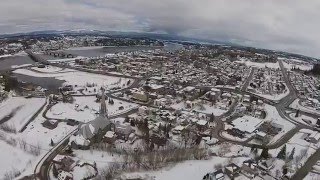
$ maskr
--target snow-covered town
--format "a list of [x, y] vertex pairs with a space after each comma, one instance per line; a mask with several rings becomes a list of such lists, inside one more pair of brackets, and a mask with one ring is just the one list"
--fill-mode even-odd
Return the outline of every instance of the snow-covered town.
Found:
[[80, 36], [66, 36], [49, 39], [31, 38], [24, 43], [3, 41], [0, 45], [0, 74], [0, 179], [44, 179], [59, 180], [76, 179], [159, 180], [181, 179], [186, 180], [259, 179], [263, 180], [284, 179], [320, 179], [320, 82], [318, 77], [309, 73], [318, 65], [314, 61], [281, 52], [253, 49], [248, 50], [238, 47], [158, 40], [107, 38], [92, 35]]

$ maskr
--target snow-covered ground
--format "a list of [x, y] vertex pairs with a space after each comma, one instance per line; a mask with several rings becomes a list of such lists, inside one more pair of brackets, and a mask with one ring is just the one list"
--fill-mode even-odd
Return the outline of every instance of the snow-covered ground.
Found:
[[[155, 177], [152, 179], [159, 180], [198, 180], [202, 179], [205, 174], [212, 172], [216, 171], [215, 170], [215, 166], [220, 164], [223, 166], [229, 164], [230, 158], [216, 157], [212, 157], [211, 159], [207, 160], [198, 160], [200, 161], [194, 160], [186, 161], [173, 166], [169, 166], [158, 171], [143, 172], [135, 173], [130, 173], [124, 174], [128, 176], [133, 176], [138, 175], [144, 177], [150, 177], [148, 178]], [[240, 163], [239, 165], [241, 165], [242, 161], [246, 159], [244, 158], [234, 158], [233, 160], [235, 164]]]
[[316, 108], [309, 107], [305, 107], [303, 106], [299, 103], [300, 99], [295, 99], [289, 107], [293, 108], [294, 109], [306, 112], [318, 115], [320, 115], [320, 111], [315, 109]]
[[[293, 113], [289, 114], [290, 117], [295, 120], [301, 123], [308, 125], [312, 124], [315, 125], [317, 121], [318, 120], [309, 116], [301, 115], [300, 115], [297, 117], [295, 117], [296, 113]], [[309, 122], [311, 123], [308, 123]]]
[[289, 90], [286, 86], [286, 91], [285, 89], [284, 93], [278, 94], [271, 94], [273, 95], [269, 94], [261, 94], [253, 93], [264, 98], [271, 100], [276, 100], [274, 101], [280, 100], [286, 96], [291, 92]]
[[17, 130], [15, 131], [20, 131], [20, 130], [41, 107], [45, 104], [46, 100], [45, 98], [29, 98], [27, 99], [23, 97], [9, 97], [9, 98], [1, 103], [0, 104], [0, 119], [4, 118], [7, 116], [14, 115], [6, 122], [5, 123], [10, 126], [11, 126]]
[[320, 174], [318, 173], [314, 173], [310, 172], [306, 175], [308, 176], [305, 176], [304, 180], [319, 180], [320, 178]]
[[91, 164], [93, 164], [95, 161], [98, 170], [101, 169], [106, 168], [109, 164], [113, 162], [117, 162], [121, 160], [121, 157], [118, 155], [109, 153], [109, 152], [97, 150], [74, 150], [74, 154], [75, 154], [74, 160], [79, 160], [83, 162], [87, 162]]
[[298, 69], [302, 70], [306, 71], [304, 70], [309, 70], [313, 68], [313, 65], [311, 64], [299, 64], [291, 63], [283, 62], [284, 67], [290, 70], [290, 69], [295, 68], [300, 68]]
[[22, 68], [32, 66], [32, 64], [24, 64], [20, 65], [13, 65], [10, 67], [14, 69], [18, 68]]
[[[14, 139], [18, 142], [15, 146], [5, 147], [6, 145], [0, 144], [2, 148], [3, 147], [0, 157], [3, 157], [0, 167], [0, 180], [3, 176], [5, 171], [6, 172], [12, 171], [11, 160], [14, 164], [16, 170], [22, 172], [21, 177], [32, 174], [37, 163], [52, 147], [50, 144], [51, 140], [55, 143], [59, 142], [63, 138], [68, 134], [73, 131], [76, 127], [66, 125], [66, 123], [59, 123], [55, 129], [51, 130], [46, 128], [41, 125], [45, 120], [42, 116], [43, 109], [41, 113], [31, 122], [23, 132], [14, 134], [8, 133], [0, 132], [5, 134], [6, 139]], [[33, 155], [30, 151], [32, 148], [40, 150], [38, 156]], [[4, 153], [3, 150], [7, 149], [11, 151]], [[20, 144], [23, 146], [24, 142], [26, 147], [25, 150]], [[2, 165], [6, 165], [2, 169]], [[0, 140], [1, 144], [4, 141]], [[8, 160], [8, 163], [3, 162]]]
[[[92, 120], [96, 117], [100, 107], [100, 103], [95, 101], [97, 97], [91, 96], [88, 96], [84, 97], [74, 97], [74, 101], [71, 105], [71, 103], [66, 103], [60, 102], [52, 107], [47, 113], [48, 118], [66, 119], [64, 118], [70, 119], [74, 119], [78, 121], [85, 122], [91, 121]], [[125, 112], [126, 112], [134, 108], [137, 108], [139, 106], [136, 104], [130, 103], [113, 99], [114, 103], [113, 105], [109, 104], [108, 103], [108, 99], [106, 102], [109, 116], [111, 116]], [[121, 110], [119, 109], [122, 105], [123, 109]]]
[[283, 63], [284, 67], [290, 70], [294, 67], [297, 68], [299, 68], [301, 70], [308, 70], [312, 69], [313, 65], [312, 63], [296, 59], [279, 58], [278, 58], [279, 60], [283, 60]]
[[263, 62], [253, 62], [249, 60], [242, 59], [239, 61], [234, 61], [236, 62], [244, 64], [247, 66], [249, 66], [261, 68], [267, 68], [265, 67], [277, 69], [280, 68], [279, 64], [278, 62], [274, 63], [265, 62], [261, 63]]
[[[294, 152], [293, 159], [290, 164], [292, 170], [295, 171], [301, 167], [313, 153], [317, 152], [316, 151], [319, 147], [320, 143], [316, 144], [311, 143], [304, 140], [304, 135], [305, 137], [306, 132], [311, 133], [314, 131], [303, 129], [296, 134], [285, 144], [286, 146], [286, 154], [288, 157], [294, 148]], [[270, 150], [269, 153], [273, 156], [271, 157], [276, 157], [281, 150], [284, 145], [276, 149]], [[295, 173], [293, 172], [294, 173], [289, 173], [289, 175], [293, 175]]]
[[187, 104], [184, 102], [179, 102], [181, 103], [172, 104], [170, 107], [174, 109], [181, 110], [194, 110], [201, 113], [208, 114], [212, 114], [212, 112], [215, 116], [219, 116], [226, 112], [227, 110], [225, 106], [225, 104], [218, 102], [214, 105], [212, 106], [209, 104], [202, 103], [203, 106], [196, 105], [191, 108], [187, 108]]
[[[39, 72], [35, 72], [31, 70], [27, 69], [18, 69], [13, 72], [16, 73], [26, 75], [34, 77], [49, 77], [65, 81], [64, 85], [72, 85], [77, 92], [82, 89], [86, 89], [87, 87], [87, 91], [82, 91], [86, 94], [97, 94], [94, 91], [95, 88], [97, 92], [103, 86], [106, 90], [118, 87], [119, 88], [123, 88], [128, 86], [128, 81], [130, 80], [132, 84], [133, 80], [132, 79], [109, 76], [84, 72], [66, 69], [65, 68], [64, 72], [59, 73]], [[40, 71], [52, 71], [48, 69], [47, 69], [43, 69]], [[53, 72], [55, 70], [53, 69], [52, 69]]]
[[1, 140], [0, 141], [1, 152], [0, 155], [1, 160], [0, 167], [0, 179], [4, 178], [5, 174], [8, 173], [10, 174], [14, 172], [19, 172], [20, 170], [25, 168], [30, 163], [33, 158], [35, 158], [34, 155], [32, 155], [26, 152]]
[[276, 108], [275, 107], [268, 104], [265, 104], [265, 108], [264, 108], [266, 112], [267, 116], [266, 116], [265, 120], [268, 121], [281, 125], [283, 127], [281, 131], [275, 136], [270, 140], [270, 144], [274, 143], [278, 141], [284, 135], [296, 126], [287, 120], [282, 118], [279, 114]]
[[30, 69], [40, 72], [46, 73], [50, 73], [65, 72], [70, 72], [75, 70], [67, 69], [63, 70], [62, 68], [53, 66], [47, 66], [44, 68], [33, 67]]

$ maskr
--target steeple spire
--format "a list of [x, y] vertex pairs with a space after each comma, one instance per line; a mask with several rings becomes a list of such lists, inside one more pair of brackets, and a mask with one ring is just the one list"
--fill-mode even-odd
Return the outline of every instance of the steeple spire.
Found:
[[108, 114], [106, 105], [105, 90], [106, 89], [102, 88], [101, 103], [100, 110], [100, 114], [99, 112], [100, 116], [102, 116], [108, 117]]

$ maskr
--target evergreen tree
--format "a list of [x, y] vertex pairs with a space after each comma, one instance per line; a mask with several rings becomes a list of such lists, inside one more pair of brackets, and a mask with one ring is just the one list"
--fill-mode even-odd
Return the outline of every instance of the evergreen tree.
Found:
[[299, 110], [297, 110], [295, 116], [296, 117], [300, 116], [299, 115]]
[[288, 171], [287, 167], [286, 166], [285, 164], [283, 167], [283, 175], [286, 175]]
[[210, 116], [210, 122], [213, 122], [215, 118], [214, 114], [212, 113]]
[[131, 120], [130, 123], [130, 125], [134, 127], [135, 125], [135, 124], [134, 120]]
[[55, 164], [53, 164], [52, 169], [53, 174], [56, 179], [58, 176], [58, 171]]
[[277, 156], [277, 158], [282, 159], [284, 160], [286, 157], [286, 145], [284, 145], [280, 151]]
[[262, 152], [261, 153], [260, 157], [265, 159], [269, 158], [268, 148], [263, 148]]
[[295, 151], [295, 147], [294, 147], [291, 152], [288, 158], [290, 159], [288, 160], [293, 160]]

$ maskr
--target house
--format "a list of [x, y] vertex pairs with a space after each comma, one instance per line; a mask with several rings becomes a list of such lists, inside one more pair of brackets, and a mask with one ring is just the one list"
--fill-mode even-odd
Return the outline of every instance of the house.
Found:
[[199, 120], [199, 122], [198, 120], [196, 124], [199, 130], [202, 131], [206, 130], [208, 127], [208, 121], [204, 120]]
[[132, 98], [139, 101], [143, 102], [147, 102], [149, 100], [148, 96], [145, 92], [141, 91], [136, 91], [132, 92]]
[[51, 130], [56, 128], [59, 122], [56, 120], [47, 120], [42, 123], [43, 127], [47, 127], [45, 128], [51, 129]]
[[104, 141], [110, 144], [113, 144], [116, 139], [116, 135], [115, 132], [111, 131], [107, 131], [105, 135], [104, 136]]
[[149, 107], [144, 106], [140, 106], [138, 109], [138, 113], [141, 114], [147, 114], [149, 109], [147, 108]]
[[74, 167], [76, 164], [74, 160], [70, 157], [69, 156], [57, 155], [53, 160], [53, 161], [58, 169], [62, 170], [66, 172], [70, 172]]
[[261, 141], [264, 141], [266, 138], [267, 134], [264, 132], [260, 131], [259, 130], [256, 134], [255, 138]]
[[176, 126], [172, 131], [173, 134], [179, 134], [186, 129], [185, 128], [185, 127], [180, 125], [178, 126]]
[[73, 175], [71, 173], [63, 171], [64, 170], [59, 170], [58, 175], [58, 180], [72, 180], [73, 179]]
[[259, 173], [258, 167], [257, 163], [253, 160], [249, 159], [251, 160], [248, 160], [244, 161], [241, 167], [241, 172], [246, 176], [251, 179], [256, 177]]
[[134, 132], [134, 130], [131, 126], [130, 123], [125, 123], [121, 124], [120, 122], [116, 122], [115, 125], [115, 133], [117, 136], [118, 137], [119, 137], [125, 140], [128, 140], [129, 135]]
[[311, 134], [310, 134], [308, 138], [309, 142], [316, 144], [319, 142], [320, 138], [320, 133], [316, 131], [315, 131]]
[[204, 180], [221, 180], [225, 179], [225, 175], [222, 169], [220, 169], [216, 171], [215, 172], [206, 174], [203, 179]]
[[228, 178], [232, 179], [239, 175], [240, 171], [240, 167], [233, 163], [230, 164], [225, 167], [225, 173], [230, 177]]
[[274, 160], [272, 157], [271, 159], [265, 160], [261, 160], [259, 163], [259, 167], [263, 169], [264, 170], [269, 170], [273, 168], [274, 166]]

